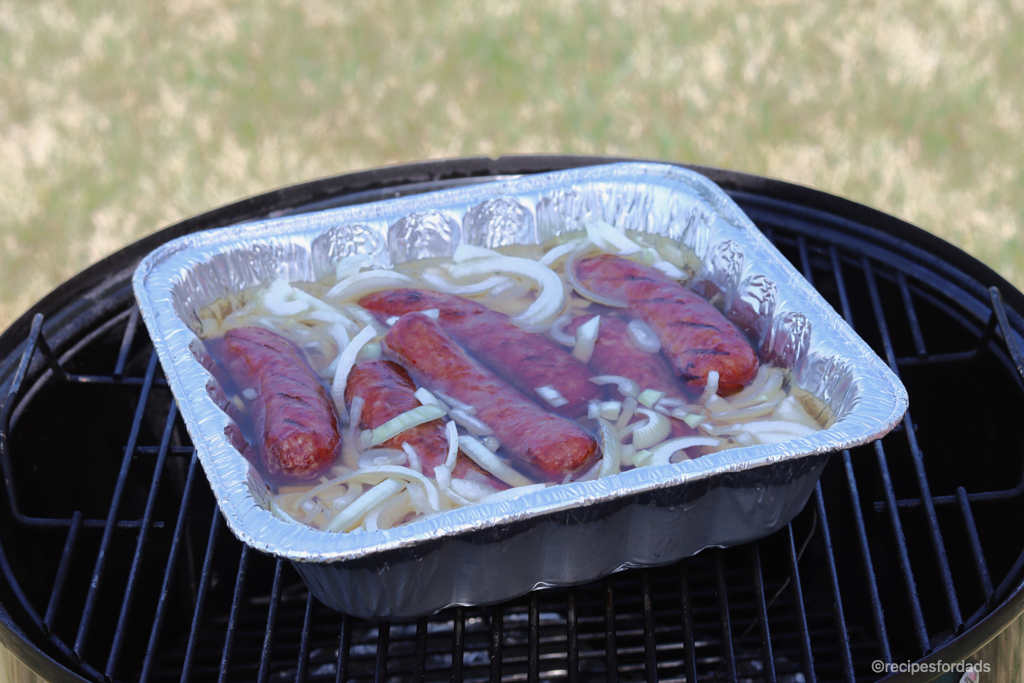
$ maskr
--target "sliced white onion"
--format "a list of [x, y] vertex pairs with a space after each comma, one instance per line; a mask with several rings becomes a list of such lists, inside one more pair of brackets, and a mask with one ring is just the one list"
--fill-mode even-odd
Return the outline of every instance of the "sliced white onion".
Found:
[[800, 423], [780, 420], [765, 420], [763, 421], [750, 422], [740, 426], [742, 430], [756, 434], [771, 432], [780, 432], [794, 435], [798, 437], [806, 436], [814, 433], [819, 430]]
[[602, 449], [602, 454], [601, 467], [596, 477], [600, 478], [618, 473], [621, 468], [620, 454], [619, 449], [620, 443], [620, 439], [619, 435], [612, 425], [602, 418], [597, 420], [601, 437]]
[[431, 509], [425, 490], [419, 486], [407, 486], [406, 491], [409, 496], [410, 501], [412, 505], [419, 514], [430, 514], [437, 511]]
[[620, 255], [628, 255], [640, 251], [642, 247], [605, 221], [598, 220], [588, 223], [585, 227], [589, 241], [605, 251], [616, 253]]
[[397, 323], [400, 318], [400, 316], [389, 316], [385, 321], [385, 322], [388, 326], [392, 326], [396, 323]]
[[611, 384], [616, 384], [619, 392], [625, 397], [637, 397], [640, 392], [640, 386], [633, 380], [623, 376], [607, 375], [600, 375], [589, 378], [590, 382], [600, 385]]
[[353, 254], [339, 259], [335, 265], [335, 277], [338, 282], [357, 273], [363, 268], [369, 266], [373, 258], [370, 254]]
[[598, 402], [598, 417], [608, 420], [617, 420], [620, 414], [622, 407], [622, 402], [613, 400], [611, 401], [604, 401]]
[[702, 415], [688, 412], [682, 408], [675, 408], [670, 412], [671, 417], [681, 420], [686, 423], [689, 427], [694, 428], [706, 418]]
[[421, 460], [418, 453], [415, 450], [408, 442], [402, 442], [402, 450], [408, 455], [408, 467], [417, 472], [422, 473], [422, 467]]
[[675, 453], [681, 450], [692, 447], [705, 446], [713, 447], [721, 444], [721, 439], [707, 437], [689, 436], [669, 440], [663, 443], [653, 450], [651, 454], [646, 460], [646, 465], [652, 466], [659, 465], [668, 464]]
[[565, 313], [554, 320], [549, 330], [549, 334], [553, 340], [562, 345], [571, 347], [575, 345], [576, 341], [575, 336], [567, 334], [564, 329], [572, 320], [572, 313]]
[[637, 408], [636, 412], [645, 416], [649, 419], [645, 424], [635, 427], [632, 432], [633, 438], [632, 443], [634, 448], [639, 450], [646, 449], [665, 440], [671, 431], [671, 423], [669, 418], [654, 411], [643, 408]]
[[501, 253], [487, 248], [469, 244], [465, 242], [460, 242], [453, 253], [451, 258], [453, 263], [458, 264], [469, 260], [500, 257], [504, 256]]
[[380, 503], [373, 508], [364, 516], [362, 528], [368, 532], [391, 528], [402, 520], [408, 514], [416, 512], [415, 508], [411, 503], [411, 499], [408, 494], [409, 486], [405, 490]]
[[515, 295], [505, 298], [515, 298], [526, 293], [529, 289], [518, 283], [518, 281], [512, 278], [506, 278], [506, 282], [497, 285], [488, 293], [488, 297], [495, 299], [513, 290]]
[[501, 446], [499, 441], [493, 436], [488, 435], [481, 439], [481, 443], [493, 453], [497, 451]]
[[446, 414], [443, 408], [437, 405], [421, 405], [403, 413], [370, 430], [361, 431], [359, 446], [364, 450], [380, 444], [411, 428], [439, 419]]
[[325, 530], [331, 532], [348, 531], [358, 525], [367, 512], [380, 503], [401, 491], [406, 487], [406, 482], [397, 479], [389, 478], [378, 484], [362, 495], [357, 500], [335, 516]]
[[443, 491], [443, 495], [458, 507], [464, 507], [473, 505], [473, 502], [463, 497], [454, 491], [449, 487]]
[[687, 274], [671, 263], [667, 261], [658, 261], [652, 264], [652, 267], [658, 270], [670, 278], [676, 280], [682, 280], [687, 278]]
[[636, 408], [639, 405], [636, 399], [632, 397], [628, 397], [623, 402], [622, 407], [622, 411], [617, 421], [614, 426], [617, 431], [622, 432], [626, 427], [633, 416]]
[[549, 386], [536, 387], [535, 392], [550, 405], [555, 408], [560, 407], [569, 403], [568, 399], [564, 398], [560, 392], [552, 386], [548, 385]]
[[417, 399], [423, 405], [441, 405], [438, 399], [428, 390], [424, 387], [421, 387], [416, 390], [414, 394]]
[[376, 466], [404, 466], [408, 461], [408, 455], [404, 450], [392, 449], [370, 449], [361, 453], [357, 462], [359, 469]]
[[434, 468], [434, 476], [439, 490], [443, 491], [449, 488], [452, 479], [451, 470], [447, 465], [441, 465]]
[[355, 304], [345, 304], [339, 308], [344, 313], [364, 327], [369, 326], [374, 328], [381, 337], [389, 331], [367, 310]]
[[354, 396], [350, 404], [351, 415], [342, 414], [342, 419], [349, 421], [345, 436], [342, 440], [342, 461], [346, 467], [359, 470], [358, 461], [360, 453], [357, 447], [358, 441], [361, 413], [365, 405], [365, 400], [360, 396]]
[[336, 514], [356, 500], [362, 493], [362, 485], [355, 485], [349, 486], [343, 495], [335, 497], [329, 501], [328, 505], [332, 509], [332, 513]]
[[251, 388], [247, 388], [242, 391], [243, 397], [250, 401], [255, 399], [258, 395], [258, 393], [255, 389]]
[[639, 319], [632, 319], [627, 326], [627, 331], [632, 342], [638, 349], [650, 353], [658, 353], [661, 348], [661, 342], [658, 336], [647, 323]]
[[426, 309], [418, 312], [436, 321], [438, 321], [440, 313], [439, 309]]
[[337, 370], [332, 385], [332, 396], [340, 413], [345, 414], [345, 402], [344, 397], [348, 376], [356, 360], [358, 354], [364, 345], [370, 342], [377, 334], [374, 328], [367, 326], [339, 353]]
[[469, 436], [460, 436], [459, 443], [461, 450], [485, 470], [489, 472], [502, 481], [514, 487], [527, 486], [534, 483], [512, 468], [473, 437]]
[[719, 372], [712, 370], [708, 374], [705, 388], [698, 402], [701, 405], [705, 404], [710, 397], [717, 394], [719, 381]]
[[547, 487], [544, 483], [538, 483], [504, 490], [477, 501], [478, 504], [497, 502], [514, 499], [536, 491], [542, 490]]
[[600, 324], [600, 317], [599, 315], [592, 318], [578, 327], [576, 331], [576, 339], [572, 354], [576, 359], [585, 364], [590, 361], [599, 332]]
[[[716, 423], [736, 423], [767, 415], [776, 409], [776, 402], [769, 402], [761, 404], [739, 409], [713, 413], [711, 417]], [[776, 414], [775, 417], [781, 417]]]
[[472, 414], [459, 408], [451, 408], [448, 413], [451, 420], [461, 426], [475, 436], [486, 436], [494, 433], [492, 429]]
[[807, 413], [802, 403], [795, 396], [788, 396], [779, 403], [774, 415], [776, 419], [795, 422], [816, 430], [821, 430], [821, 425], [814, 418]]
[[551, 248], [540, 258], [538, 262], [546, 266], [550, 267], [556, 263], [559, 259], [569, 254], [577, 248], [583, 243], [583, 239], [574, 239], [564, 244]]
[[486, 293], [499, 286], [510, 282], [507, 276], [492, 276], [478, 283], [462, 285], [452, 282], [435, 271], [426, 269], [420, 276], [422, 280], [436, 290], [444, 293], [461, 296], [472, 296]]
[[714, 414], [731, 411], [734, 409], [729, 401], [717, 395], [711, 395], [704, 404], [705, 409], [706, 408]]
[[413, 281], [411, 277], [395, 271], [387, 270], [369, 270], [352, 275], [340, 281], [329, 290], [325, 296], [330, 299], [354, 299], [359, 294], [372, 290], [392, 287], [405, 284]]
[[564, 266], [564, 271], [566, 279], [570, 286], [582, 297], [592, 302], [615, 308], [626, 308], [627, 304], [623, 302], [595, 293], [584, 286], [579, 280], [576, 274], [576, 263], [580, 256], [590, 251], [593, 246], [586, 243], [574, 251], [568, 256]]
[[287, 317], [295, 315], [308, 309], [310, 304], [300, 300], [295, 300], [294, 295], [295, 289], [283, 278], [278, 278], [264, 290], [262, 298], [262, 308], [272, 315]]
[[453, 478], [451, 482], [450, 489], [455, 493], [467, 500], [475, 502], [494, 494], [498, 491], [492, 487], [472, 480]]
[[477, 409], [461, 401], [456, 398], [438, 390], [434, 390], [434, 394], [438, 399], [451, 408], [459, 410], [470, 415], [475, 415]]
[[660, 399], [664, 397], [665, 393], [654, 389], [646, 389], [637, 396], [638, 402], [648, 408], [652, 408]]
[[459, 440], [456, 424], [449, 421], [445, 426], [446, 437], [448, 444], [448, 449], [446, 459], [444, 464], [450, 470], [454, 469], [458, 453]]
[[476, 259], [455, 264], [449, 271], [450, 276], [456, 279], [495, 273], [519, 275], [535, 281], [539, 288], [538, 296], [525, 311], [511, 318], [512, 322], [529, 330], [546, 329], [564, 307], [566, 299], [566, 293], [560, 277], [552, 270], [530, 259], [504, 256], [490, 258]]

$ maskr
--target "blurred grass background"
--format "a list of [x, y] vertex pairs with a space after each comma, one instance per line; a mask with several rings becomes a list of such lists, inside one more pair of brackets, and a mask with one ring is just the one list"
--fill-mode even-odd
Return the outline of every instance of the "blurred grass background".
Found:
[[1024, 44], [1024, 0], [923, 0], [902, 3], [690, 2], [322, 2], [249, 3], [205, 0], [154, 3], [0, 0], [0, 330], [62, 280], [144, 234], [235, 199], [318, 177], [400, 162], [479, 154], [542, 153], [614, 154], [703, 164], [777, 177], [832, 192], [900, 216], [961, 246], [1024, 287], [1024, 87], [1020, 46]]

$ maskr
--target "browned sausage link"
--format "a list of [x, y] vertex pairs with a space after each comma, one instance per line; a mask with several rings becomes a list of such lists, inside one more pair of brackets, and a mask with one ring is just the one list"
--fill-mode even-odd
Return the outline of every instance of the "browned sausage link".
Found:
[[[649, 353], [636, 348], [629, 335], [627, 323], [618, 318], [602, 315], [599, 325], [599, 333], [588, 365], [599, 374], [626, 377], [636, 382], [641, 390], [650, 389], [663, 392], [666, 397], [685, 399], [670, 365], [659, 353]], [[693, 435], [695, 431], [682, 421], [671, 419], [672, 437]], [[580, 316], [573, 319], [566, 329], [571, 335], [582, 324], [594, 316]]]
[[[416, 387], [406, 370], [394, 362], [383, 360], [373, 360], [356, 364], [348, 376], [345, 395], [346, 406], [350, 409], [353, 398], [357, 396], [362, 397], [365, 402], [360, 414], [359, 427], [364, 430], [378, 427], [401, 414], [422, 405], [415, 395]], [[402, 443], [408, 443], [420, 458], [423, 474], [434, 478], [434, 468], [444, 463], [447, 457], [448, 443], [443, 422], [439, 419], [406, 430], [381, 444], [385, 448], [402, 449]], [[452, 476], [463, 479], [469, 472], [477, 473], [476, 479], [483, 481], [494, 487], [504, 489], [508, 487], [485, 473], [468, 457], [458, 457]]]
[[754, 378], [758, 365], [757, 357], [742, 333], [713, 306], [691, 290], [669, 278], [655, 268], [616, 256], [607, 254], [579, 261], [576, 274], [584, 286], [599, 294], [628, 303], [631, 313], [648, 323], [662, 341], [662, 350], [683, 382], [692, 390], [699, 391], [705, 386], [709, 371], [719, 372], [719, 393], [723, 395], [735, 393]]
[[210, 351], [226, 369], [228, 374], [240, 391], [253, 390], [254, 398], [244, 398], [249, 408], [264, 474], [282, 481], [306, 481], [314, 478], [323, 472], [333, 463], [341, 443], [335, 408], [326, 391], [300, 353], [288, 340], [263, 328], [248, 327], [229, 330], [223, 337], [207, 341]]
[[[461, 297], [418, 289], [398, 289], [379, 292], [363, 298], [359, 304], [376, 314], [382, 321], [389, 317], [415, 311], [438, 309], [441, 327], [473, 356], [523, 393], [549, 410], [565, 417], [574, 418], [585, 415], [589, 401], [602, 397], [602, 391], [589, 381], [592, 373], [566, 350], [543, 336], [522, 330], [511, 323], [508, 316]], [[552, 406], [537, 395], [536, 389], [552, 386], [568, 402], [560, 406]]]
[[531, 401], [467, 355], [436, 321], [421, 313], [410, 313], [401, 317], [392, 327], [385, 338], [386, 353], [405, 367], [420, 385], [445, 392], [476, 409], [478, 418], [491, 428], [504, 449], [529, 472], [549, 481], [561, 481], [565, 475], [591, 464], [598, 454], [598, 446], [594, 437], [576, 424], [552, 414]]

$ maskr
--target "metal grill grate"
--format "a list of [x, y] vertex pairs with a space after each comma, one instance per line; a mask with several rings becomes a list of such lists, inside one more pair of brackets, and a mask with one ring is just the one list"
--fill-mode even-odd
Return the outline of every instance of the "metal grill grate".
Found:
[[[733, 193], [740, 205], [907, 384], [913, 408], [901, 427], [879, 442], [833, 456], [808, 506], [787, 528], [760, 542], [702, 554], [668, 567], [624, 572], [592, 585], [537, 592], [500, 606], [452, 609], [414, 622], [372, 624], [336, 614], [311, 599], [291, 566], [243, 547], [224, 529], [135, 308], [128, 303], [59, 356], [50, 351], [38, 315], [0, 413], [0, 459], [6, 479], [0, 515], [2, 601], [31, 642], [72, 671], [93, 681], [188, 681], [591, 680], [874, 681], [870, 661], [920, 659], [975, 624], [1004, 600], [1024, 574], [1024, 487], [1019, 430], [1005, 429], [1024, 406], [1017, 314], [1006, 311], [999, 290], [965, 286], [946, 267], [906, 246], [809, 210], [800, 215], [765, 197]], [[978, 391], [983, 377], [987, 406], [968, 415], [952, 393]]]

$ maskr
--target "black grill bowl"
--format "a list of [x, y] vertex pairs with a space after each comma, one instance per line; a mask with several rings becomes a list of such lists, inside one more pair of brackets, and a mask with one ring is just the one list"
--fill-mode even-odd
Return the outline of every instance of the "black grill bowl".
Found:
[[[886, 677], [872, 662], [984, 661], [998, 672], [1001, 658], [1024, 644], [1017, 617], [1024, 608], [1024, 433], [1014, 418], [1024, 413], [1021, 344], [1024, 296], [991, 270], [952, 246], [886, 214], [814, 190], [743, 174], [696, 167], [724, 188], [760, 228], [904, 381], [912, 403], [903, 425], [877, 443], [832, 455], [810, 503], [787, 528], [757, 543], [707, 552], [669, 567], [624, 572], [592, 585], [537, 592], [500, 606], [453, 609], [412, 622], [368, 623], [332, 612], [311, 598], [291, 566], [244, 547], [225, 531], [131, 296], [130, 275], [144, 254], [177, 235], [246, 221], [614, 160], [589, 157], [510, 157], [423, 163], [345, 175], [275, 191], [189, 219], [135, 243], [83, 272], [48, 295], [0, 336], [0, 458], [5, 484], [0, 495], [0, 642], [31, 669], [50, 681], [508, 680], [867, 681]], [[914, 680], [937, 679], [941, 667]]]

